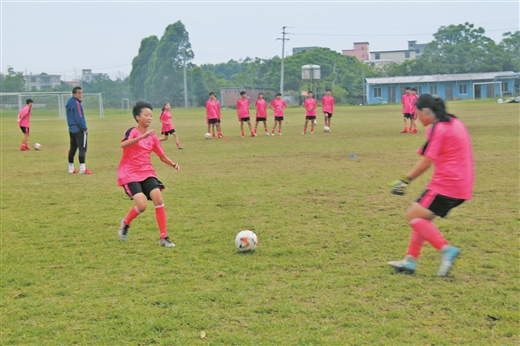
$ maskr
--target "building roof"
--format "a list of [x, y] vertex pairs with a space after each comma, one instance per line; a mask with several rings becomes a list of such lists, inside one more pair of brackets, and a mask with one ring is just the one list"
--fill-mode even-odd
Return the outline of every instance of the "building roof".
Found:
[[512, 75], [513, 71], [505, 71], [503, 72], [496, 72], [474, 73], [455, 74], [433, 75], [407, 76], [386, 77], [370, 78], [366, 78], [367, 84], [389, 84], [412, 83], [442, 82], [449, 82], [475, 80], [491, 80], [498, 76]]
[[369, 52], [372, 54], [379, 53], [390, 53], [407, 52], [411, 52], [416, 50], [410, 49], [406, 49], [404, 50], [400, 50], [384, 51], [373, 51]]

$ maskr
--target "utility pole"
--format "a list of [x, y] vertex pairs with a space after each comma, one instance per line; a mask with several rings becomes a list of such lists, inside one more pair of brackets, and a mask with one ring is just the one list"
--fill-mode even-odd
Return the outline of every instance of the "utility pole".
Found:
[[283, 98], [284, 75], [284, 61], [285, 45], [285, 41], [286, 41], [290, 40], [285, 38], [286, 33], [285, 31], [286, 27], [284, 26], [282, 29], [282, 37], [281, 39], [279, 38], [276, 40], [282, 40], [282, 51], [281, 70], [280, 90], [280, 92]]

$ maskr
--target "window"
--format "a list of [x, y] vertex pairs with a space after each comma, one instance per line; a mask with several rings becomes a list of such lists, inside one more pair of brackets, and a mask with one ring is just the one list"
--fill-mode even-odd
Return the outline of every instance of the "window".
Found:
[[378, 60], [380, 59], [380, 53], [375, 53], [375, 59]]
[[509, 84], [506, 82], [502, 82], [502, 92], [509, 92], [508, 88]]
[[460, 84], [459, 87], [459, 94], [467, 94], [467, 84]]
[[416, 87], [417, 91], [417, 94], [420, 95], [422, 94], [422, 86], [418, 86]]
[[410, 53], [411, 52], [407, 51], [405, 53], [405, 58], [410, 58]]
[[379, 87], [377, 88], [372, 89], [374, 90], [374, 97], [379, 98], [381, 97], [381, 88]]
[[430, 94], [433, 95], [438, 95], [438, 88], [435, 84], [435, 86], [430, 86]]
[[415, 50], [418, 55], [420, 52], [420, 50], [418, 49], [416, 50]]
[[364, 47], [360, 48], [363, 50], [364, 50]]
[[50, 77], [43, 77], [42, 80], [43, 83], [50, 83]]
[[31, 77], [31, 82], [35, 83], [36, 82], [36, 78], [35, 77]]
[[90, 80], [90, 76], [85, 76], [85, 80], [89, 81]]
[[364, 58], [364, 54], [362, 54], [362, 58]]

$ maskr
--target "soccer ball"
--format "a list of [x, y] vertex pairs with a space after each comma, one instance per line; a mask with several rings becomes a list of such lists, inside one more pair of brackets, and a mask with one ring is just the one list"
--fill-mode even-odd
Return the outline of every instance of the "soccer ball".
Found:
[[210, 133], [206, 133], [205, 136], [206, 139], [211, 139], [212, 137]]
[[328, 126], [324, 126], [324, 132], [330, 132], [330, 128]]
[[254, 251], [256, 248], [258, 244], [258, 239], [257, 235], [253, 232], [249, 230], [244, 230], [240, 232], [236, 236], [235, 240], [235, 244], [239, 252]]
[[42, 148], [41, 144], [37, 143], [35, 143], [33, 147], [34, 147], [35, 150], [40, 150]]

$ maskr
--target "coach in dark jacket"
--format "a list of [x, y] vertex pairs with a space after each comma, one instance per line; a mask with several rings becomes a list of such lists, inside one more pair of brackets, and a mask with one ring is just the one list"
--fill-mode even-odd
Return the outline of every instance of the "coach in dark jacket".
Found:
[[74, 87], [72, 91], [72, 96], [68, 101], [66, 105], [66, 113], [69, 130], [70, 140], [70, 146], [68, 158], [69, 165], [68, 174], [77, 173], [74, 167], [74, 158], [77, 150], [79, 149], [79, 157], [80, 167], [79, 174], [93, 174], [86, 169], [85, 161], [87, 148], [87, 138], [88, 130], [81, 101], [83, 92], [81, 87]]

